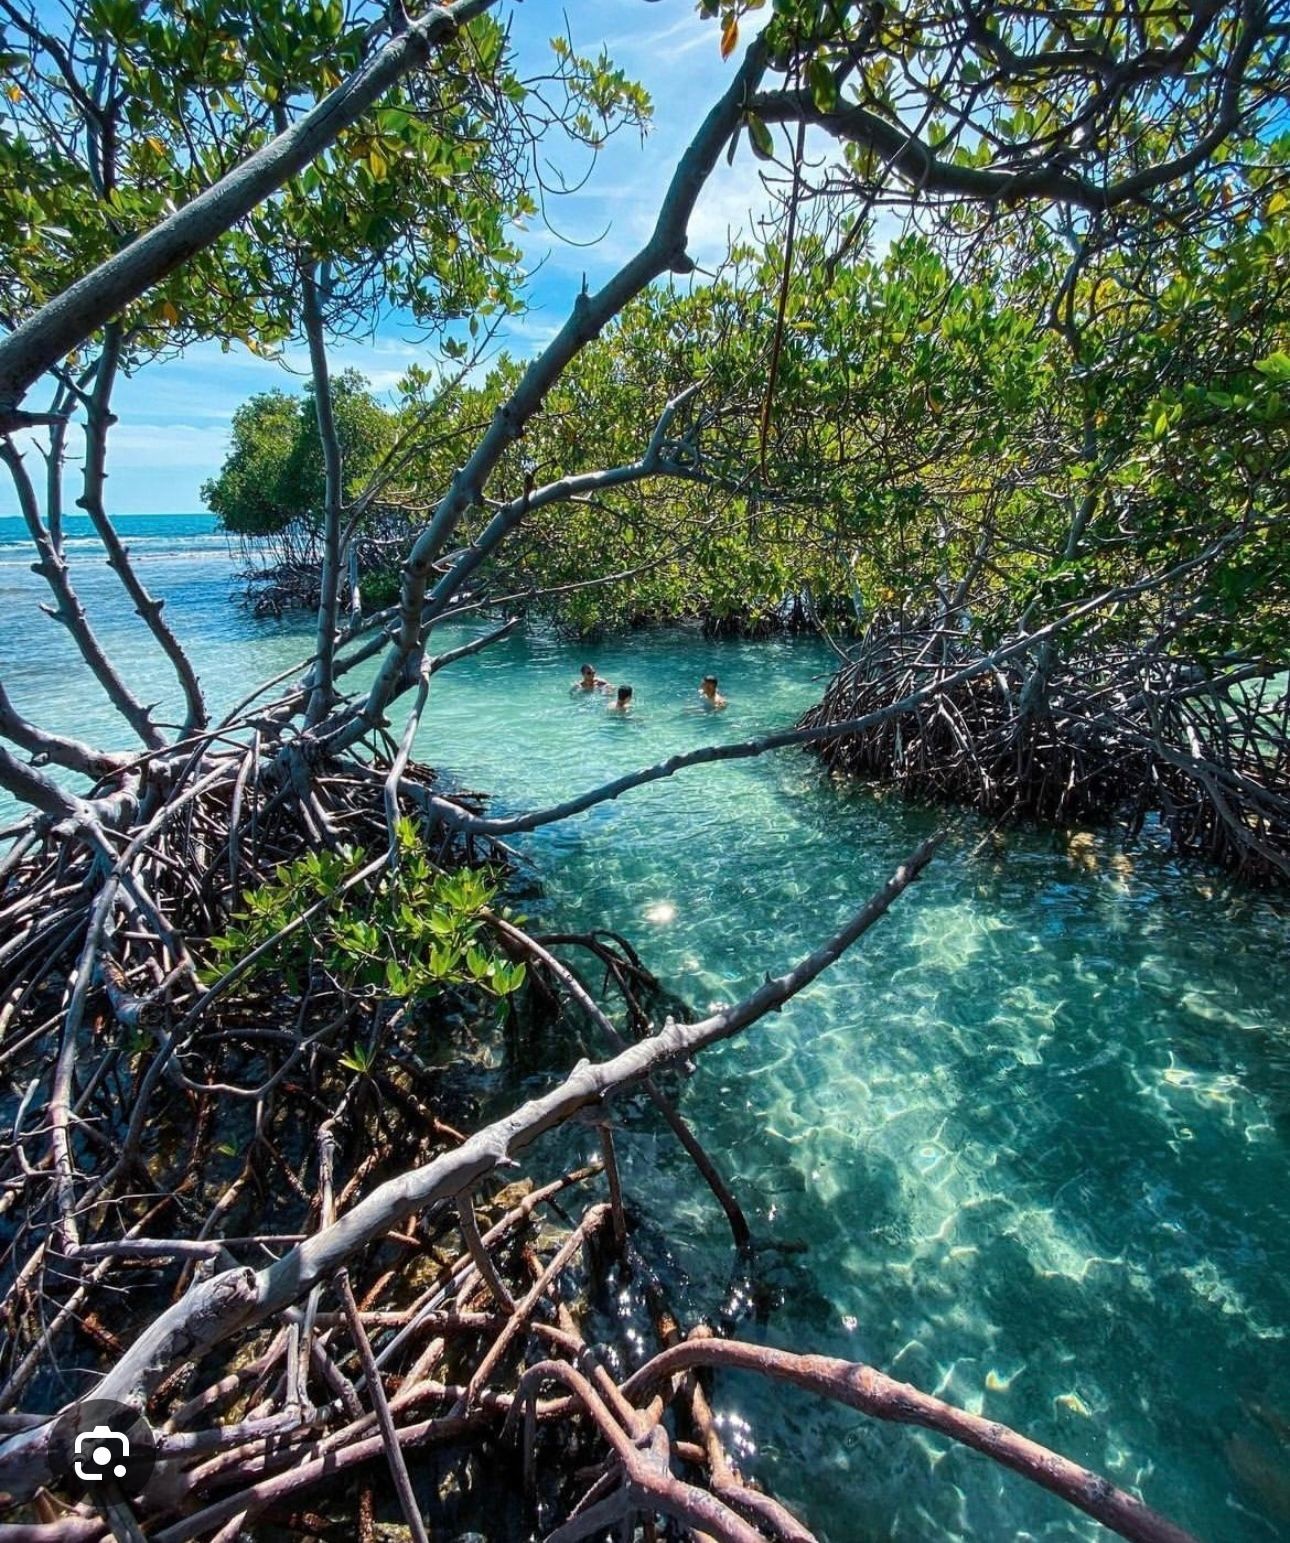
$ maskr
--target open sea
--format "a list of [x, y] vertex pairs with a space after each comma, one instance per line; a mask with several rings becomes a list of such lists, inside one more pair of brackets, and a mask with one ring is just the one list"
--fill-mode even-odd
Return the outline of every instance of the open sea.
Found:
[[[1071, 845], [1063, 832], [1007, 833], [972, 857], [972, 830], [847, 958], [782, 1013], [704, 1056], [680, 1101], [767, 1243], [810, 1245], [802, 1252], [762, 1249], [740, 1333], [766, 1342], [860, 1359], [1015, 1427], [1129, 1486], [1208, 1543], [1273, 1543], [1290, 1533], [1290, 907], [1148, 850], [1121, 855], [1103, 836]], [[806, 754], [791, 753], [681, 774], [521, 842], [545, 888], [540, 913], [563, 928], [610, 927], [631, 936], [658, 975], [699, 1008], [739, 996], [810, 949], [864, 899], [934, 825], [936, 815], [830, 780]], [[436, 676], [417, 754], [506, 809], [541, 806], [673, 751], [788, 724], [819, 694], [831, 656], [813, 640], [708, 644], [684, 631], [617, 639], [592, 655], [604, 676], [634, 685], [638, 709], [625, 721], [566, 691], [585, 652], [536, 629]], [[721, 1377], [715, 1399], [740, 1459], [830, 1543], [1092, 1540], [1108, 1536], [1081, 1514], [967, 1450], [739, 1376]], [[121, 519], [142, 575], [191, 651], [213, 704], [226, 705], [309, 651], [307, 620], [257, 621], [233, 598], [234, 558], [206, 515]], [[44, 617], [20, 520], [0, 518], [0, 676], [21, 711], [86, 739], [130, 743], [58, 628]], [[626, 1184], [646, 1231], [666, 1232], [695, 1304], [716, 1311], [727, 1299], [733, 1268], [726, 1222], [670, 1137], [634, 1118], [619, 1143]], [[178, 696], [80, 516], [69, 518], [66, 547], [74, 581], [105, 646], [145, 697], [174, 713]], [[716, 718], [697, 710], [695, 685], [715, 671], [731, 706]]]

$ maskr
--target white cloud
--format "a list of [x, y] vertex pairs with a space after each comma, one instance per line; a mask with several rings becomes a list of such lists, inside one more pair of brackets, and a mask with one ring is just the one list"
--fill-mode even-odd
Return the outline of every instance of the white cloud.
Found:
[[[656, 104], [653, 125], [644, 143], [630, 130], [617, 135], [603, 148], [579, 192], [550, 199], [551, 228], [540, 223], [520, 237], [532, 277], [529, 313], [507, 320], [497, 341], [522, 358], [544, 346], [563, 323], [584, 276], [596, 288], [647, 239], [678, 158], [713, 101], [729, 82], [738, 61], [719, 58], [719, 26], [696, 15], [693, 0], [567, 0], [569, 27], [578, 51], [594, 54], [603, 43], [617, 64], [644, 85]], [[259, 358], [236, 344], [227, 352], [207, 343], [174, 360], [155, 363], [119, 385], [113, 404], [120, 418], [110, 444], [113, 507], [125, 511], [193, 510], [199, 506], [198, 488], [223, 462], [233, 412], [250, 394], [275, 387], [298, 391], [309, 377], [307, 352], [293, 345], [279, 362]], [[710, 269], [724, 255], [730, 235], [750, 235], [771, 203], [745, 139], [732, 168], [721, 162], [691, 217], [690, 252], [701, 267]], [[400, 319], [384, 318], [375, 338], [337, 341], [329, 351], [333, 369], [357, 368], [381, 395], [391, 391], [410, 364], [434, 365], [436, 349], [400, 333]], [[521, 73], [540, 73], [549, 67], [548, 37], [563, 21], [547, 8], [515, 5], [507, 12], [521, 56]], [[585, 147], [559, 147], [553, 134], [549, 152], [573, 182], [587, 170]], [[769, 15], [769, 6], [741, 22], [744, 44]], [[0, 511], [13, 509], [12, 490], [0, 482]]]
[[[603, 39], [603, 45], [616, 65], [639, 78], [653, 96], [664, 72], [674, 74], [683, 61], [703, 50], [709, 50], [713, 62], [719, 63], [719, 27], [711, 20], [700, 17], [692, 4], [687, 4], [684, 13], [669, 25], [658, 31], [643, 27], [610, 35]], [[575, 29], [574, 36], [575, 45], [587, 52], [596, 45]], [[759, 20], [755, 27], [745, 28], [746, 36], [750, 36], [765, 23]], [[638, 6], [632, 10], [635, 20], [642, 14]], [[665, 100], [668, 93], [665, 87], [661, 94]]]
[[737, 156], [733, 166], [728, 167], [723, 163], [704, 188], [689, 222], [689, 252], [701, 266], [710, 267], [724, 257], [732, 241], [750, 238], [757, 233], [759, 223], [772, 211], [774, 197], [750, 167], [756, 165], [744, 147], [744, 153]]
[[514, 353], [526, 348], [540, 349], [550, 342], [563, 324], [564, 318], [555, 316], [548, 308], [523, 313], [507, 319], [499, 335], [499, 340]]

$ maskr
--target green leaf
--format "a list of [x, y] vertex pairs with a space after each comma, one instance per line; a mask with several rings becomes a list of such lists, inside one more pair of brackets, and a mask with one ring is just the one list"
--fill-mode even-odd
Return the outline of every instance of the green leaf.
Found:
[[496, 988], [499, 994], [506, 995], [512, 994], [522, 986], [526, 977], [527, 967], [524, 962], [520, 961], [503, 970], [499, 969], [495, 983]]
[[836, 106], [838, 98], [837, 87], [832, 72], [822, 59], [816, 58], [811, 61], [807, 71], [807, 81], [815, 107], [820, 113], [831, 113]]
[[774, 142], [769, 128], [757, 114], [749, 112], [746, 116], [751, 146], [757, 158], [765, 161], [774, 159]]
[[1274, 380], [1290, 382], [1290, 354], [1279, 350], [1264, 358], [1255, 362], [1254, 368], [1266, 377]]

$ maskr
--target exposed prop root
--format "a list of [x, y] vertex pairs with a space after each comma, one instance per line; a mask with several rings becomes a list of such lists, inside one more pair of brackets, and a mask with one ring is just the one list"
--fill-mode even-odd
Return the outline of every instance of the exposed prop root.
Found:
[[[1211, 860], [1256, 883], [1290, 883], [1290, 690], [1266, 661], [1230, 661], [1219, 676], [1157, 651], [1107, 648], [1091, 653], [1019, 655], [857, 733], [822, 741], [814, 751], [830, 768], [891, 783], [912, 798], [965, 805], [992, 816], [1028, 816], [1059, 822], [1127, 820], [1133, 834], [1152, 813], [1159, 816], [1178, 854]], [[822, 700], [801, 719], [801, 728], [857, 719], [949, 678], [976, 657], [959, 633], [936, 629], [907, 630], [886, 626], [873, 629], [831, 681]]]
[[[23, 847], [0, 896], [17, 929], [0, 965], [4, 1063], [27, 1088], [0, 1169], [11, 1226], [3, 1259], [5, 1329], [0, 1394], [0, 1485], [12, 1521], [0, 1541], [100, 1543], [112, 1534], [173, 1543], [234, 1538], [260, 1520], [304, 1531], [317, 1506], [359, 1538], [373, 1536], [382, 1491], [415, 1538], [458, 1524], [436, 1462], [488, 1475], [490, 1521], [473, 1510], [469, 1524], [516, 1536], [537, 1521], [554, 1538], [574, 1539], [661, 1517], [724, 1543], [809, 1542], [809, 1530], [740, 1475], [718, 1438], [713, 1399], [694, 1378], [708, 1340], [684, 1340], [663, 1288], [634, 1249], [615, 1153], [614, 1095], [640, 1088], [694, 1159], [746, 1250], [747, 1221], [656, 1075], [777, 1010], [876, 924], [933, 858], [929, 841], [821, 948], [738, 1003], [697, 1022], [658, 1021], [658, 986], [627, 943], [606, 934], [533, 936], [493, 910], [482, 920], [556, 1007], [573, 1009], [602, 1035], [605, 1060], [584, 1062], [550, 1091], [465, 1137], [474, 1097], [461, 1063], [435, 1066], [436, 1039], [469, 1051], [470, 993], [445, 993], [420, 1020], [412, 1006], [340, 989], [321, 960], [303, 981], [249, 975], [245, 958], [212, 985], [189, 957], [282, 862], [329, 838], [376, 854], [345, 885], [377, 883], [390, 862], [389, 819], [426, 806], [434, 775], [412, 764], [312, 766], [300, 787], [266, 779], [255, 743], [200, 759], [129, 837], [49, 829]], [[150, 1481], [102, 1517], [84, 1505], [55, 1460], [50, 1418], [68, 1390], [144, 1411], [158, 1436], [160, 1460]], [[603, 1159], [552, 1179], [505, 1184], [520, 1152], [577, 1115], [595, 1128]], [[1146, 1543], [1179, 1543], [1184, 1536], [1108, 1484], [1090, 1476], [1084, 1509]], [[482, 838], [426, 825], [426, 852], [447, 869], [498, 856]], [[987, 1453], [1036, 1479], [1074, 1466], [1005, 1431]], [[635, 1275], [647, 1280], [660, 1352], [690, 1361], [650, 1361], [621, 1289]], [[775, 1367], [758, 1369], [853, 1403], [844, 1374], [836, 1389]], [[937, 1403], [948, 1435], [973, 1418]], [[594, 991], [571, 960], [588, 960], [604, 978]], [[289, 925], [311, 928], [321, 901]], [[851, 1367], [867, 1388], [881, 1374]]]
[[[705, 1391], [693, 1374], [698, 1368], [734, 1368], [774, 1378], [882, 1419], [922, 1425], [969, 1445], [1069, 1500], [1120, 1535], [1144, 1543], [1192, 1543], [1189, 1535], [1114, 1485], [998, 1423], [963, 1411], [864, 1366], [712, 1337], [701, 1325], [685, 1340], [659, 1315], [660, 1349], [625, 1378], [588, 1344], [582, 1325], [590, 1301], [612, 1289], [615, 1264], [594, 1246], [609, 1224], [610, 1207], [591, 1203], [571, 1230], [539, 1254], [538, 1214], [596, 1178], [592, 1167], [526, 1192], [482, 1235], [517, 1311], [499, 1316], [471, 1246], [448, 1225], [427, 1236], [424, 1254], [412, 1254], [391, 1233], [363, 1265], [370, 1284], [360, 1299], [343, 1271], [322, 1294], [334, 1304], [316, 1317], [314, 1347], [302, 1372], [303, 1403], [294, 1399], [287, 1357], [293, 1319], [263, 1327], [232, 1370], [192, 1361], [154, 1397], [149, 1411], [158, 1434], [158, 1465], [144, 1490], [128, 1499], [128, 1520], [162, 1543], [228, 1536], [286, 1502], [326, 1503], [331, 1517], [345, 1514], [348, 1478], [370, 1463], [389, 1465], [414, 1536], [441, 1523], [448, 1500], [430, 1490], [417, 1454], [432, 1446], [475, 1455], [517, 1535], [531, 1507], [544, 1525], [563, 1517], [549, 1536], [575, 1539], [633, 1519], [666, 1516], [724, 1543], [811, 1543], [812, 1532], [740, 1474], [722, 1447], [713, 1421], [721, 1390]], [[0, 1534], [31, 1543], [99, 1543], [111, 1534], [98, 1517], [70, 1509], [57, 1521], [32, 1521]], [[375, 1292], [406, 1304], [395, 1312], [372, 1305]], [[513, 1188], [490, 1203], [494, 1212], [517, 1193]], [[577, 1475], [598, 1472], [590, 1490]]]

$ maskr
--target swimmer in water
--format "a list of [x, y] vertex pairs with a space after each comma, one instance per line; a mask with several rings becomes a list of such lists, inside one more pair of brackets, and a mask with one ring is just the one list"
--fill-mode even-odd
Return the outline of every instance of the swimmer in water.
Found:
[[633, 695], [633, 688], [629, 685], [622, 685], [617, 688], [615, 700], [609, 704], [608, 711], [623, 714], [630, 713]]
[[699, 688], [699, 694], [703, 705], [714, 710], [724, 709], [727, 705], [727, 700], [718, 692], [718, 678], [714, 675], [708, 675], [703, 678]]
[[581, 692], [590, 692], [609, 689], [609, 682], [598, 675], [594, 665], [590, 664], [582, 664], [579, 678], [570, 689], [571, 694]]

